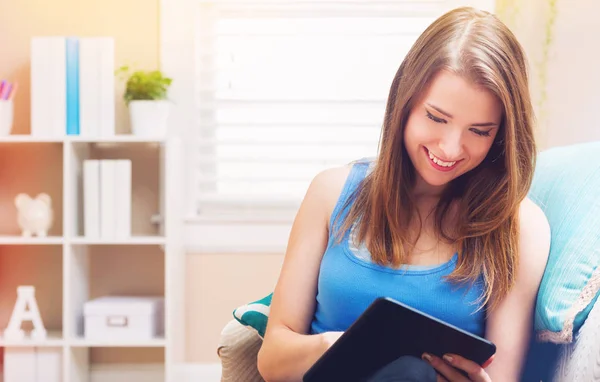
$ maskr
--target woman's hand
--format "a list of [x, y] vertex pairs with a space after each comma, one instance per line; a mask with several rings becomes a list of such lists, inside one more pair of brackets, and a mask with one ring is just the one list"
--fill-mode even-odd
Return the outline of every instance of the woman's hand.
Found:
[[[444, 355], [443, 359], [427, 353], [424, 353], [422, 357], [424, 360], [434, 367], [440, 376], [441, 381], [458, 382], [474, 381], [479, 382], [492, 382], [489, 376], [485, 371], [483, 367], [476, 363], [454, 354], [448, 354]], [[468, 378], [456, 370], [459, 369], [464, 371], [468, 374]], [[491, 360], [486, 363], [491, 363]]]
[[335, 331], [330, 332], [324, 332], [319, 335], [321, 336], [323, 343], [324, 347], [324, 351], [325, 351], [331, 347], [339, 338], [344, 332], [342, 331]]

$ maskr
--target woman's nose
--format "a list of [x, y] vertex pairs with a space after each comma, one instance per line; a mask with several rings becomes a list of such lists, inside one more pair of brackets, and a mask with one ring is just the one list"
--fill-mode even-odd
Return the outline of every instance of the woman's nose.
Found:
[[440, 141], [439, 146], [441, 151], [440, 154], [444, 156], [442, 159], [449, 161], [459, 160], [462, 153], [462, 133], [455, 132], [457, 133], [449, 133], [444, 136]]

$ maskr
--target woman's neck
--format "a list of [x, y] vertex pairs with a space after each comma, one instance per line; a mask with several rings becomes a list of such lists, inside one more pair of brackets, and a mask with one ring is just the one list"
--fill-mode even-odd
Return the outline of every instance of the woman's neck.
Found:
[[448, 184], [437, 186], [433, 186], [425, 182], [421, 176], [417, 175], [416, 177], [415, 184], [413, 188], [413, 195], [417, 201], [422, 198], [430, 199], [432, 198], [436, 198], [439, 200], [444, 190], [447, 188]]

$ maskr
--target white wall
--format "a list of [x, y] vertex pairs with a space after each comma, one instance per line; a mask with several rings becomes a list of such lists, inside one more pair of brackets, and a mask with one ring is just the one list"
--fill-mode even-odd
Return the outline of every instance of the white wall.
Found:
[[[596, 0], [568, 0], [563, 1], [537, 0], [507, 0], [497, 3], [497, 14], [513, 31], [525, 49], [530, 68], [530, 80], [532, 95], [538, 121], [536, 132], [538, 143], [540, 149], [593, 140], [600, 140], [600, 122], [596, 122], [594, 115], [600, 108], [600, 73], [598, 69], [600, 61], [600, 53], [597, 48], [600, 41], [600, 25], [597, 21], [597, 16], [600, 12], [600, 3]], [[554, 13], [554, 24], [551, 30], [551, 42], [545, 55], [545, 42], [548, 30], [546, 25]], [[545, 87], [547, 98], [542, 108], [540, 100], [544, 72], [546, 74]]]
[[600, 24], [597, 19], [600, 14], [600, 2], [596, 0], [571, 0], [567, 1], [557, 1], [557, 15], [554, 33], [554, 43], [550, 51], [551, 55], [548, 65], [548, 109], [546, 145], [550, 147], [600, 139], [600, 49]]

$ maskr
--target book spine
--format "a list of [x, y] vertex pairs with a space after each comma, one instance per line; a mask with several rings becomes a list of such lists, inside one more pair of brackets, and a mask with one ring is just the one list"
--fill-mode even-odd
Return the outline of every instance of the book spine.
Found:
[[4, 359], [3, 382], [36, 382], [36, 352], [34, 347], [4, 347]]
[[63, 380], [62, 375], [62, 348], [56, 348], [38, 347], [36, 350], [36, 382], [60, 382]]
[[100, 104], [100, 91], [99, 64], [98, 62], [100, 55], [96, 38], [85, 37], [80, 39], [79, 63], [80, 69], [80, 133], [82, 136], [95, 138], [100, 136], [101, 111]]
[[127, 238], [131, 237], [132, 195], [132, 167], [131, 160], [117, 160], [116, 165], [115, 194], [116, 204], [116, 212], [117, 216], [116, 221], [116, 236], [121, 239]]
[[100, 108], [100, 114], [101, 118], [100, 127], [101, 135], [105, 137], [110, 137], [114, 136], [116, 132], [115, 123], [115, 77], [114, 73], [115, 67], [115, 49], [114, 38], [106, 37], [98, 38], [98, 43], [99, 55], [98, 59], [99, 71], [99, 81], [98, 92]]
[[50, 70], [49, 74], [51, 81], [51, 86], [49, 90], [50, 98], [43, 101], [47, 102], [50, 106], [51, 117], [49, 121], [51, 126], [52, 136], [58, 137], [62, 137], [66, 135], [67, 116], [66, 95], [67, 97], [66, 82], [66, 38], [62, 37], [50, 37], [51, 51], [51, 57], [48, 63]]
[[101, 211], [100, 215], [101, 225], [101, 238], [110, 240], [115, 239], [116, 229], [115, 225], [116, 221], [115, 184], [115, 166], [115, 160], [100, 160], [100, 169]]
[[80, 92], [79, 85], [79, 42], [77, 38], [67, 38], [66, 41], [66, 135], [79, 135], [80, 131], [80, 119], [79, 96]]
[[100, 162], [97, 160], [84, 160], [84, 167], [84, 236], [91, 238], [99, 238], [100, 236], [101, 215], [100, 180]]

